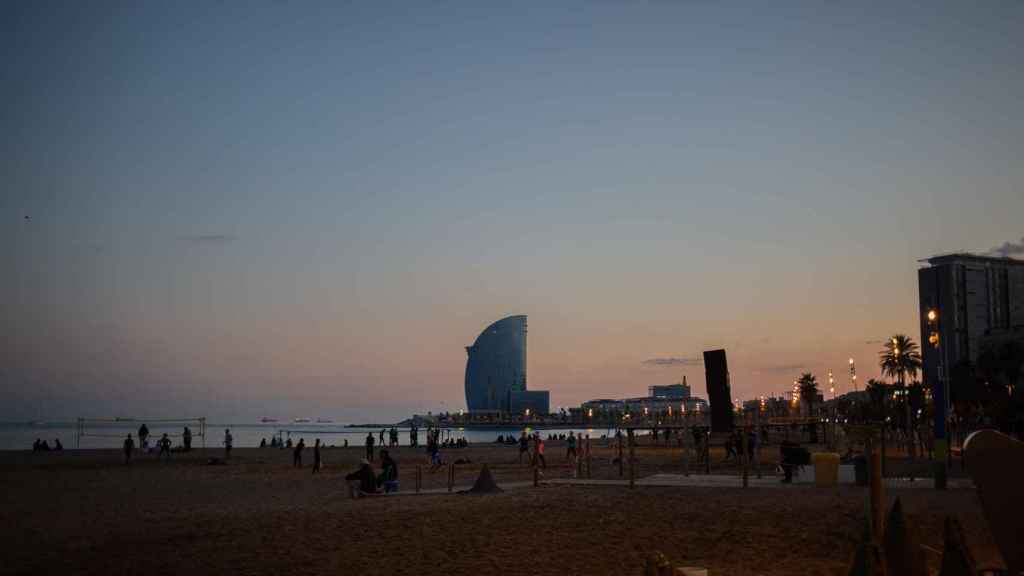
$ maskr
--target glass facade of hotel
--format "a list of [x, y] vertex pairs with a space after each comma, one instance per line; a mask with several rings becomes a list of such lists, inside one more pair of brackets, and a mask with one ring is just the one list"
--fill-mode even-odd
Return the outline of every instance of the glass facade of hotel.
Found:
[[467, 408], [470, 412], [481, 411], [494, 411], [509, 412], [511, 391], [526, 391], [527, 377], [526, 371], [527, 361], [527, 317], [522, 314], [501, 319], [488, 326], [477, 338], [473, 345], [466, 348], [468, 356], [465, 374], [465, 388]]

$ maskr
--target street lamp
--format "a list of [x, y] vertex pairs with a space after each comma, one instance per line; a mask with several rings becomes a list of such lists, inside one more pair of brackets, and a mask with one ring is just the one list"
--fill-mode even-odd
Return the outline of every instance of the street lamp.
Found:
[[855, 363], [852, 357], [849, 360], [849, 367], [851, 382], [852, 387], [855, 393], [857, 390], [857, 377]]

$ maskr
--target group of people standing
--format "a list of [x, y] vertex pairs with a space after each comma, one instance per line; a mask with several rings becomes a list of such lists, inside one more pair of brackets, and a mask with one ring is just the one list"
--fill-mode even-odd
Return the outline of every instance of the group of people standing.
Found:
[[[160, 438], [156, 441], [155, 446], [158, 451], [158, 459], [170, 459], [172, 451], [172, 442], [167, 432], [163, 433]], [[125, 464], [130, 464], [136, 445], [131, 433], [128, 433], [122, 444]], [[138, 430], [139, 448], [145, 452], [149, 452], [150, 431], [144, 422]], [[181, 437], [182, 439], [182, 445], [179, 451], [189, 452], [192, 448], [192, 433], [189, 427], [184, 427]]]

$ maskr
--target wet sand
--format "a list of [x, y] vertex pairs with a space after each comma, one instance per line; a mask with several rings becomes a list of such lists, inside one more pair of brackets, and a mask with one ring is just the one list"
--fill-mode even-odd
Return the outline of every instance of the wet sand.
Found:
[[[484, 574], [640, 574], [644, 557], [658, 550], [676, 563], [709, 567], [712, 574], [844, 574], [866, 516], [867, 491], [847, 485], [834, 490], [795, 485], [784, 489], [682, 488], [541, 485], [484, 496], [448, 494], [347, 499], [342, 478], [364, 454], [361, 448], [324, 450], [325, 469], [320, 475], [311, 475], [312, 449], [305, 451], [305, 468], [294, 470], [288, 450], [236, 449], [228, 465], [204, 466], [207, 457], [223, 455], [219, 449], [174, 455], [171, 462], [158, 462], [153, 455], [140, 456], [132, 466], [123, 466], [116, 450], [52, 453], [0, 452], [0, 506], [6, 521], [0, 529], [4, 560], [0, 573], [141, 574]], [[995, 557], [974, 490], [890, 489], [890, 500], [898, 495], [926, 544], [940, 550], [943, 517], [957, 514], [981, 560]], [[531, 469], [519, 465], [515, 446], [476, 445], [444, 453], [449, 459], [468, 458], [472, 464], [458, 466], [456, 486], [469, 486], [483, 462], [489, 463], [499, 484], [530, 481]], [[683, 471], [680, 450], [646, 447], [638, 449], [637, 477]], [[413, 492], [416, 465], [426, 463], [422, 448], [400, 448], [393, 451], [399, 461], [402, 492]], [[612, 449], [595, 447], [591, 470], [594, 478], [619, 479]], [[570, 477], [560, 446], [549, 445], [547, 478]], [[447, 474], [424, 472], [424, 488], [445, 488]], [[738, 473], [737, 465], [716, 463], [714, 473]], [[934, 569], [939, 555], [928, 553]]]

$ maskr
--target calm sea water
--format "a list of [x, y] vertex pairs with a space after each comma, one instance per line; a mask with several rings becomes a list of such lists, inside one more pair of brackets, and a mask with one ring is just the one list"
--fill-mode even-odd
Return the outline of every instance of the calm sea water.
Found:
[[[119, 448], [127, 434], [131, 433], [137, 442], [137, 431], [142, 422], [94, 423], [87, 426], [79, 438], [77, 423], [0, 423], [0, 450], [29, 450], [36, 439], [46, 440], [52, 448], [58, 438], [66, 449]], [[372, 432], [377, 440], [380, 428], [350, 428], [339, 424], [293, 423], [238, 424], [206, 423], [205, 447], [222, 447], [225, 428], [231, 429], [234, 447], [258, 447], [263, 438], [269, 444], [273, 436], [291, 437], [294, 443], [301, 437], [310, 446], [317, 437], [327, 445], [342, 446], [347, 439], [350, 445], [359, 446], [364, 445], [366, 434]], [[475, 430], [451, 429], [445, 432], [445, 437], [464, 438], [471, 443], [493, 443], [498, 435], [519, 435], [523, 428]], [[167, 423], [147, 422], [152, 442], [166, 432], [177, 446], [185, 423]], [[568, 434], [571, 429], [577, 434], [589, 434], [595, 439], [609, 433], [607, 429], [588, 429], [567, 428], [541, 430], [541, 434]], [[203, 447], [204, 439], [198, 436], [200, 426], [195, 422], [187, 423], [193, 434], [193, 447]], [[410, 444], [409, 428], [399, 428], [399, 444], [405, 446]], [[420, 429], [419, 444], [424, 446], [426, 439], [426, 430]], [[389, 436], [385, 432], [385, 443]]]

